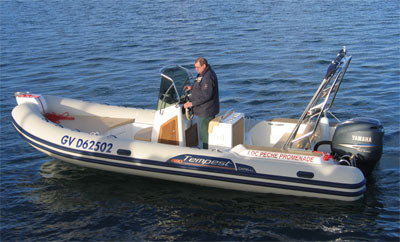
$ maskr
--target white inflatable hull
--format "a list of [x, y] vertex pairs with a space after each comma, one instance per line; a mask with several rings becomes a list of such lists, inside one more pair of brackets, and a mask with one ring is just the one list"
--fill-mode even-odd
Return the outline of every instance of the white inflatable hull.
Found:
[[[366, 189], [366, 180], [360, 170], [354, 167], [338, 165], [331, 160], [324, 161], [324, 154], [308, 152], [285, 152], [281, 150], [263, 146], [256, 142], [257, 137], [248, 137], [253, 133], [246, 124], [246, 139], [254, 142], [238, 144], [230, 149], [203, 149], [187, 147], [182, 136], [184, 132], [178, 132], [179, 144], [174, 145], [161, 143], [157, 139], [154, 123], [157, 122], [159, 111], [112, 106], [50, 96], [41, 96], [42, 103], [22, 101], [12, 110], [13, 125], [26, 141], [40, 151], [57, 159], [81, 166], [115, 172], [213, 187], [251, 192], [280, 194], [352, 201], [362, 197]], [[66, 113], [75, 120], [60, 120], [60, 124], [54, 123], [45, 118], [44, 114], [53, 112], [60, 114]], [[191, 123], [178, 115], [178, 129], [186, 130]], [[148, 141], [139, 137], [139, 133], [148, 129], [154, 129]]]

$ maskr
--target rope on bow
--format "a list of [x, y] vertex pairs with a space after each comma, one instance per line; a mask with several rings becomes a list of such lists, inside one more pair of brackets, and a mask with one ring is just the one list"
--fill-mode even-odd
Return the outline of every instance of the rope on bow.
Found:
[[53, 112], [51, 113], [46, 113], [45, 117], [50, 121], [59, 124], [60, 122], [60, 120], [75, 120], [75, 118], [74, 117], [70, 117], [68, 112], [64, 112], [63, 114], [57, 114]]

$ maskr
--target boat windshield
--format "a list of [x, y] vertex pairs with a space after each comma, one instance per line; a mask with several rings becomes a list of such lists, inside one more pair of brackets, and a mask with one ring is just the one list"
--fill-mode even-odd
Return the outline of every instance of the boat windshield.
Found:
[[190, 81], [192, 77], [190, 71], [183, 67], [178, 65], [172, 66], [164, 67], [161, 71], [161, 80], [159, 93], [158, 98], [157, 106], [157, 110], [159, 110], [172, 105], [179, 103], [180, 98], [184, 93], [184, 88], [186, 85], [190, 85]]

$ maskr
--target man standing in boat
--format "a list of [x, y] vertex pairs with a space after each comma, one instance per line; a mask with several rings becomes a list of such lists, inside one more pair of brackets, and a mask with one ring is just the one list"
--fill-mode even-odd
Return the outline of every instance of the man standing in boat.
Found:
[[193, 111], [195, 115], [199, 116], [200, 130], [200, 136], [203, 143], [203, 149], [208, 149], [208, 127], [209, 123], [219, 112], [219, 98], [218, 81], [217, 76], [205, 58], [199, 57], [195, 62], [195, 68], [198, 74], [193, 85], [194, 86], [187, 86], [185, 87], [187, 91], [192, 90], [191, 102], [184, 103], [184, 108], [188, 108], [193, 107]]

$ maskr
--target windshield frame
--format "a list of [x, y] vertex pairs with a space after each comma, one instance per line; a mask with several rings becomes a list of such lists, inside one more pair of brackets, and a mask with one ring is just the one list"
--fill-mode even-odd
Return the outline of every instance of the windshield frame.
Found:
[[[157, 110], [179, 103], [180, 99], [184, 95], [183, 91], [185, 86], [190, 85], [193, 78], [192, 73], [187, 69], [179, 65], [169, 65], [160, 69], [161, 80], [160, 87], [158, 95], [158, 99]], [[171, 94], [171, 88], [175, 90]], [[170, 100], [166, 101], [167, 98], [171, 98]], [[166, 83], [167, 79], [170, 82]], [[176, 86], [179, 85], [179, 87]]]

